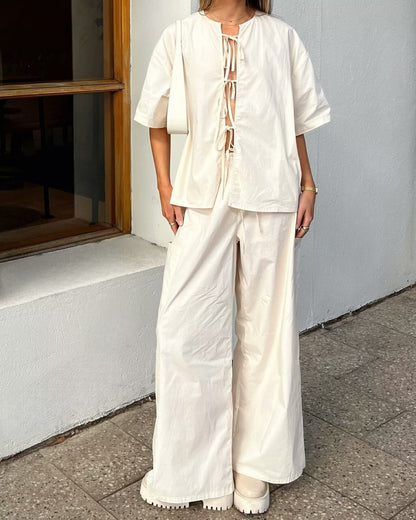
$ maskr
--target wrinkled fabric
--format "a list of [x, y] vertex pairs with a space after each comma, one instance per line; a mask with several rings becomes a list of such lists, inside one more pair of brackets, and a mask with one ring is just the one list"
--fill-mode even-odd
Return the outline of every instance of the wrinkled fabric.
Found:
[[[233, 122], [234, 158], [230, 176], [230, 195], [228, 203], [232, 207], [256, 211], [296, 211], [300, 192], [301, 170], [295, 138], [330, 121], [330, 107], [314, 71], [309, 54], [295, 29], [282, 19], [257, 10], [253, 17], [239, 25], [237, 53], [229, 56], [237, 68], [235, 117]], [[223, 142], [228, 129], [223, 114], [224, 78], [223, 74], [224, 48], [221, 23], [208, 18], [202, 10], [182, 18], [182, 39], [189, 129], [174, 180], [170, 203], [185, 207], [212, 208], [223, 172]], [[134, 117], [137, 122], [148, 127], [166, 127], [171, 76], [176, 42], [176, 28], [173, 22], [164, 29], [153, 50]]]
[[[299, 477], [305, 465], [299, 356], [299, 340], [295, 316], [294, 263], [296, 238], [295, 234], [296, 212], [253, 212], [232, 207], [228, 204], [231, 191], [229, 176], [222, 177], [213, 208], [186, 208], [183, 221], [168, 248], [156, 329], [157, 336], [155, 385], [156, 401], [156, 419], [153, 437], [153, 490], [159, 499], [172, 502], [184, 502], [216, 497], [231, 493], [234, 489], [233, 470], [272, 483], [287, 483]], [[235, 329], [238, 340], [233, 351], [232, 337], [234, 293], [237, 306]], [[232, 151], [225, 167], [230, 169], [235, 158]]]

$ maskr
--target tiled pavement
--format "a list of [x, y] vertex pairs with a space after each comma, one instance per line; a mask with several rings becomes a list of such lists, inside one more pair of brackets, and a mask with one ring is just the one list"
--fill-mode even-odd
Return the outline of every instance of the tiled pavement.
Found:
[[193, 502], [188, 510], [165, 510], [146, 504], [139, 495], [140, 480], [152, 464], [151, 445], [155, 414], [155, 401], [146, 400], [52, 445], [43, 446], [0, 463], [0, 519], [33, 520], [70, 520], [212, 519], [263, 518], [281, 520], [317, 519], [374, 520], [379, 519], [416, 520], [416, 389], [415, 383], [416, 341], [416, 286], [301, 336], [301, 351], [306, 467], [302, 476], [290, 484], [272, 486], [270, 511], [263, 515], [244, 515], [233, 508], [224, 512], [202, 510], [202, 502]]

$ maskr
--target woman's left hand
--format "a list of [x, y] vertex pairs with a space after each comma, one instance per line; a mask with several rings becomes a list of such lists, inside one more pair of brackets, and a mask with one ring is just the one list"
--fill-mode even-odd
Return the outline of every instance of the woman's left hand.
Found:
[[302, 238], [310, 229], [306, 229], [300, 228], [300, 226], [309, 226], [313, 219], [314, 213], [314, 208], [316, 193], [310, 190], [302, 191], [299, 197], [296, 224], [296, 229], [295, 238]]

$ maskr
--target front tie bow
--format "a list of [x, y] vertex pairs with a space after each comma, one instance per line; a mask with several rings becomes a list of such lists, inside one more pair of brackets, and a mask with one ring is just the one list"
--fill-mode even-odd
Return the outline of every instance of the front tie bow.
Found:
[[[244, 52], [238, 39], [238, 35], [229, 35], [222, 33], [223, 38], [222, 40], [224, 79], [218, 101], [218, 107], [219, 107], [215, 140], [217, 150], [223, 151], [227, 140], [227, 133], [229, 137], [228, 145], [221, 159], [221, 178], [223, 185], [223, 189], [222, 194], [224, 195], [225, 182], [227, 182], [229, 166], [229, 155], [234, 149], [234, 138], [235, 120], [232, 112], [231, 101], [235, 99], [236, 95], [237, 79], [230, 79], [229, 74], [236, 71], [236, 61], [244, 60]], [[226, 119], [228, 113], [231, 125], [226, 125]], [[230, 40], [236, 41], [236, 45], [232, 44]]]

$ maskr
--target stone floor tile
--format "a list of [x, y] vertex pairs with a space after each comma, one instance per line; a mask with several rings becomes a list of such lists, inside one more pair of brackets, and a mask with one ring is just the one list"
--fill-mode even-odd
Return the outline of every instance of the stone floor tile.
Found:
[[305, 413], [304, 421], [305, 437], [306, 465], [305, 473], [324, 483], [334, 490], [373, 512], [385, 518], [389, 518], [416, 498], [416, 468], [390, 455], [347, 433], [342, 431], [315, 417]]
[[307, 364], [302, 362], [301, 365], [301, 383], [303, 395], [309, 392], [313, 392], [317, 391], [320, 387], [324, 387], [329, 384], [330, 381], [336, 380], [333, 376], [320, 372], [314, 370], [309, 368]]
[[350, 346], [366, 352], [370, 355], [380, 356], [384, 359], [394, 359], [403, 354], [409, 354], [416, 349], [415, 338], [409, 334], [405, 334], [390, 327], [366, 318], [362, 312], [352, 316], [348, 316], [327, 326], [325, 330], [329, 332], [329, 337], [340, 340]]
[[114, 520], [113, 516], [107, 512], [81, 489], [51, 464], [37, 451], [23, 456], [3, 461], [0, 466], [0, 518], [6, 520]]
[[416, 412], [405, 412], [383, 424], [371, 432], [367, 432], [364, 439], [376, 447], [407, 462], [416, 466]]
[[273, 497], [267, 518], [272, 518], [290, 520], [381, 520], [381, 517], [356, 503], [306, 474], [304, 474], [294, 482], [281, 486], [273, 495]]
[[146, 446], [141, 444], [110, 421], [106, 420], [81, 431], [73, 437], [69, 438], [60, 444], [46, 447], [39, 450], [42, 455], [60, 469], [77, 484], [97, 500], [141, 478], [152, 465], [152, 459], [151, 450]]
[[133, 436], [138, 441], [144, 444], [150, 448], [152, 448], [152, 443], [154, 427], [156, 416], [156, 400], [148, 400], [131, 407], [124, 412], [112, 417], [110, 420], [125, 432]]
[[333, 377], [326, 377], [315, 380], [311, 378], [303, 385], [302, 394], [303, 409], [340, 428], [359, 436], [364, 435], [386, 421], [398, 415], [403, 410], [392, 401], [373, 397], [359, 387], [348, 385]]
[[355, 369], [360, 366], [368, 363], [377, 358], [350, 346], [330, 336], [329, 332], [319, 329], [304, 335], [300, 335], [300, 363], [308, 370], [314, 373], [319, 372], [330, 375], [340, 375], [345, 374]]
[[403, 300], [404, 297], [388, 298], [374, 305], [367, 308], [359, 313], [362, 317], [392, 328], [409, 335], [416, 336], [416, 314], [414, 306]]
[[392, 359], [378, 359], [349, 373], [339, 377], [341, 381], [351, 387], [353, 386], [360, 389], [363, 393], [367, 393], [373, 397], [389, 401], [395, 402], [398, 407], [402, 409], [415, 409], [416, 405], [416, 386], [414, 382], [416, 370], [416, 350]]
[[401, 511], [398, 515], [394, 517], [394, 520], [415, 520], [416, 518], [416, 502], [413, 502], [408, 506]]
[[410, 305], [416, 305], [416, 284], [414, 287], [408, 288], [407, 288], [399, 293], [392, 296], [390, 297], [398, 301], [404, 302]]

